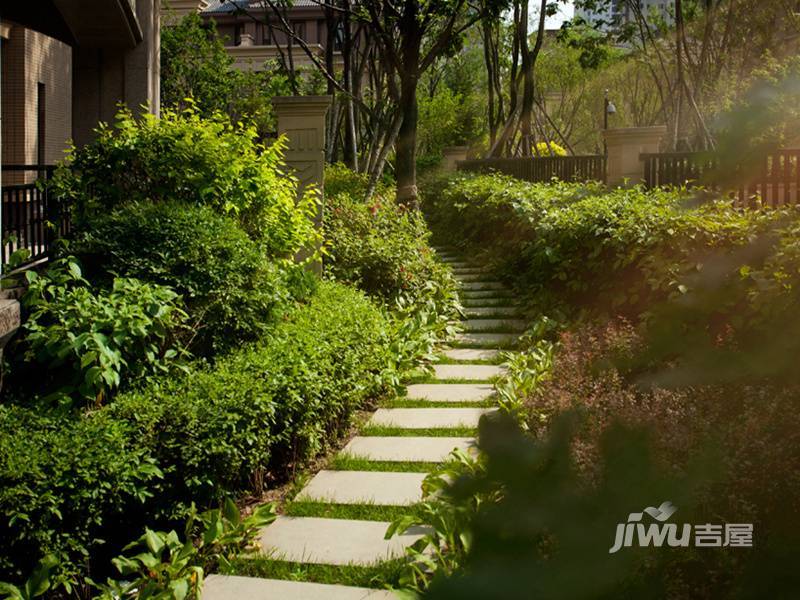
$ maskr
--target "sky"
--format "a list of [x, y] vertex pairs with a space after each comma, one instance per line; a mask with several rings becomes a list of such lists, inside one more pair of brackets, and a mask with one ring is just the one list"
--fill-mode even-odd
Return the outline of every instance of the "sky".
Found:
[[547, 19], [546, 26], [547, 29], [558, 29], [564, 21], [572, 18], [574, 9], [572, 0], [571, 0], [564, 4], [559, 3], [559, 13], [556, 15]]

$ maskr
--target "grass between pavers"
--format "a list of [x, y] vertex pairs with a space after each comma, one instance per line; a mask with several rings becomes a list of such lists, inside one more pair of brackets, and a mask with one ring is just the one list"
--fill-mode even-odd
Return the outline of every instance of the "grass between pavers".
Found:
[[479, 349], [484, 350], [488, 349], [507, 350], [514, 350], [519, 342], [510, 340], [501, 342], [497, 341], [477, 342], [479, 341], [454, 341], [450, 343], [454, 348], [469, 349]]
[[[469, 378], [448, 378], [446, 379], [438, 378], [433, 375], [421, 375], [411, 378], [402, 380], [404, 385], [427, 384], [491, 384], [498, 380], [499, 376], [487, 379]], [[466, 365], [479, 364], [471, 361], [460, 364]]]
[[523, 333], [524, 329], [507, 324], [501, 324], [485, 327], [468, 327], [465, 323], [464, 329], [464, 333]]
[[397, 472], [411, 472], [413, 473], [430, 472], [438, 468], [442, 464], [435, 462], [405, 461], [385, 461], [375, 460], [354, 456], [347, 454], [339, 454], [330, 461], [326, 468], [330, 470], [351, 471]]
[[250, 557], [233, 560], [228, 574], [244, 576], [328, 584], [337, 584], [358, 587], [374, 588], [397, 587], [407, 562], [406, 558], [401, 558], [366, 566], [354, 565], [337, 566], [285, 561], [262, 557]]
[[366, 437], [378, 436], [389, 437], [474, 437], [477, 435], [477, 428], [471, 427], [431, 428], [424, 428], [410, 429], [390, 426], [368, 425], [362, 429], [359, 435]]
[[413, 514], [420, 509], [415, 505], [407, 506], [386, 506], [370, 504], [336, 504], [319, 501], [303, 501], [294, 501], [284, 508], [284, 514], [293, 517], [311, 517], [337, 519], [391, 522], [406, 515]]
[[497, 404], [490, 399], [474, 401], [434, 401], [422, 399], [398, 399], [386, 403], [382, 403], [380, 407], [387, 408], [486, 408], [495, 406]]
[[460, 299], [461, 305], [465, 308], [487, 308], [502, 307], [519, 308], [519, 306], [512, 297], [506, 298], [467, 298], [461, 297]]
[[[469, 320], [486, 319], [509, 320], [515, 320], [524, 319], [525, 315], [521, 312], [516, 312], [512, 314], [500, 312], [494, 313], [491, 312], [478, 314], [474, 313], [470, 314], [467, 312], [463, 321]], [[485, 307], [488, 308], [497, 308], [495, 307]], [[468, 312], [469, 308], [466, 309]]]
[[439, 365], [483, 365], [498, 366], [505, 362], [505, 358], [498, 354], [497, 356], [491, 359], [466, 359], [462, 360], [458, 359], [453, 359], [443, 355], [439, 355], [436, 364]]

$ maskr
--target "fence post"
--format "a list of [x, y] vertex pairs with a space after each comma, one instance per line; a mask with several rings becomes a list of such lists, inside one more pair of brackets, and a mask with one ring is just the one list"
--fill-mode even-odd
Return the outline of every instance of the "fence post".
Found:
[[449, 146], [443, 148], [443, 154], [442, 169], [449, 172], [457, 170], [457, 162], [466, 160], [469, 147], [467, 146]]
[[[307, 188], [313, 187], [319, 198], [319, 206], [313, 221], [316, 227], [321, 229], [324, 206], [324, 159], [326, 114], [331, 103], [331, 96], [295, 96], [273, 97], [272, 102], [276, 114], [278, 135], [286, 135], [287, 143], [284, 161], [299, 180], [298, 195], [304, 194]], [[297, 259], [302, 261], [313, 253], [313, 248], [299, 252]], [[322, 274], [322, 264], [320, 260], [313, 264], [312, 271]]]
[[661, 141], [666, 134], [667, 130], [666, 126], [654, 126], [652, 127], [645, 127], [610, 129], [602, 131], [608, 148], [606, 185], [617, 186], [623, 184], [627, 179], [631, 186], [640, 183], [644, 178], [644, 165], [640, 158], [641, 153], [658, 153]]

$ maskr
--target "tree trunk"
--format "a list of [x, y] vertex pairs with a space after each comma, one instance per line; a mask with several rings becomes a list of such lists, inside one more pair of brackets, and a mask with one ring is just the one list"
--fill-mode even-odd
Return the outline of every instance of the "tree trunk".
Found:
[[398, 109], [402, 119], [398, 133], [395, 149], [395, 171], [397, 182], [397, 198], [399, 203], [411, 208], [418, 208], [416, 180], [416, 147], [418, 112], [418, 107], [416, 95], [418, 79], [416, 72], [412, 66], [407, 73], [402, 74]]

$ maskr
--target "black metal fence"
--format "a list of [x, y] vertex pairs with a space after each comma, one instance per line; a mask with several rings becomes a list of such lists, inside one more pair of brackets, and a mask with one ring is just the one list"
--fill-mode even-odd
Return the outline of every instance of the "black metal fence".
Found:
[[800, 203], [800, 150], [778, 150], [765, 155], [754, 168], [737, 167], [732, 174], [729, 168], [725, 178], [738, 183], [727, 184], [721, 180], [718, 157], [708, 153], [675, 153], [641, 154], [644, 163], [645, 185], [649, 188], [671, 185], [676, 186], [692, 186], [701, 185], [719, 191], [728, 191], [741, 206], [753, 205], [757, 197], [764, 206], [794, 205]]
[[512, 176], [522, 180], [536, 183], [549, 182], [554, 178], [569, 182], [606, 181], [606, 158], [602, 155], [584, 155], [582, 156], [547, 157], [511, 158], [493, 158], [459, 161], [456, 168], [460, 171], [481, 173], [496, 172]]
[[[34, 262], [48, 256], [54, 240], [68, 233], [70, 229], [69, 213], [65, 206], [50, 193], [48, 185], [55, 167], [48, 165], [3, 165], [2, 208], [2, 261], [5, 265], [15, 251], [22, 249], [28, 250], [29, 256], [22, 264]], [[6, 185], [7, 180], [14, 182]]]

